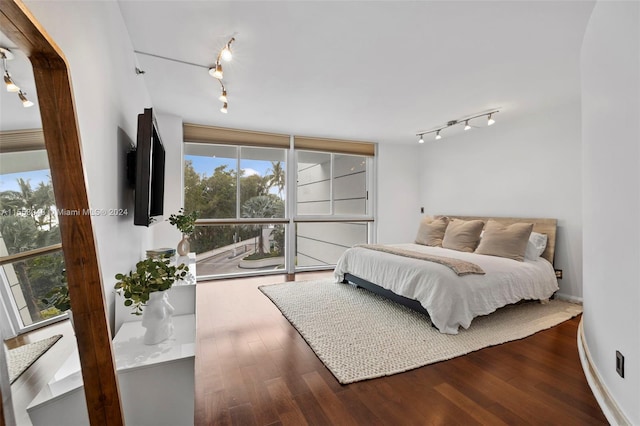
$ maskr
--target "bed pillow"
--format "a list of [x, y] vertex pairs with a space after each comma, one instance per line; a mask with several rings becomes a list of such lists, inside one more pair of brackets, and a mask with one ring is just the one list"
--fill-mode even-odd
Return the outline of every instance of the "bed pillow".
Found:
[[484, 224], [484, 222], [480, 220], [474, 220], [466, 221], [458, 219], [452, 219], [449, 223], [445, 231], [442, 246], [444, 248], [467, 252], [474, 252], [478, 243]]
[[442, 247], [442, 242], [449, 220], [447, 217], [440, 217], [436, 218], [429, 216], [425, 216], [420, 223], [418, 233], [415, 240], [415, 243], [428, 246]]
[[524, 261], [524, 257], [530, 235], [533, 227], [533, 223], [516, 223], [509, 225], [502, 224], [493, 220], [489, 220], [484, 230], [483, 236], [475, 252], [479, 254], [489, 255], [513, 259], [519, 261]]
[[535, 232], [531, 232], [527, 245], [525, 253], [525, 259], [530, 260], [535, 260], [539, 258], [543, 253], [546, 247], [548, 238], [547, 234], [543, 234]]

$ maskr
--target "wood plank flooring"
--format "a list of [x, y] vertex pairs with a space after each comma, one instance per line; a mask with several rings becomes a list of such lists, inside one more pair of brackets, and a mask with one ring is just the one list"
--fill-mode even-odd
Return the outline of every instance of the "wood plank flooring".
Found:
[[[538, 424], [587, 425], [607, 423], [590, 390], [580, 366], [576, 343], [579, 317], [525, 339], [478, 351], [468, 355], [392, 376], [341, 386], [275, 306], [256, 288], [260, 285], [284, 281], [283, 277], [273, 276], [198, 283], [197, 318], [195, 424], [200, 425], [460, 425]], [[330, 277], [331, 272], [296, 274], [296, 281]]]

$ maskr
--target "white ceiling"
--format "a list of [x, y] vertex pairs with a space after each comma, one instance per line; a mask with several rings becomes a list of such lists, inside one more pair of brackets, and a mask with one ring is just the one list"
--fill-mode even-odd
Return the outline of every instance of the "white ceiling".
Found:
[[220, 114], [219, 85], [204, 69], [137, 54], [155, 109], [182, 116], [185, 122], [314, 136], [336, 137], [391, 143], [416, 143], [416, 132], [440, 126], [448, 121], [494, 108], [502, 108], [498, 121], [579, 96], [579, 54], [584, 32], [594, 1], [481, 2], [327, 1], [320, 2], [172, 1], [141, 2], [120, 0], [121, 10], [135, 50], [211, 66], [220, 48], [235, 33], [234, 61], [223, 64], [229, 95], [229, 114]]
[[[202, 65], [198, 67], [138, 54], [137, 59], [156, 110], [181, 116], [185, 122], [284, 133], [394, 143], [416, 143], [415, 133], [443, 125], [448, 121], [499, 107], [498, 122], [579, 96], [579, 54], [583, 35], [594, 1], [415, 2], [395, 1], [134, 1], [118, 1], [135, 50]], [[234, 34], [234, 61], [223, 64], [229, 96], [229, 114], [220, 114], [219, 85], [207, 72], [221, 47]], [[6, 92], [2, 96], [3, 124], [8, 110]], [[17, 63], [9, 69], [19, 79]], [[10, 117], [21, 124], [23, 118]], [[28, 112], [19, 108], [15, 114]]]

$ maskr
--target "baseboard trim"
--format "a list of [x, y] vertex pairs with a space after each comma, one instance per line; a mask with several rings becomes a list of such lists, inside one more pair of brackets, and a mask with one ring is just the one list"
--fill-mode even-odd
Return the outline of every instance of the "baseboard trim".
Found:
[[565, 294], [561, 293], [556, 293], [555, 297], [560, 300], [568, 301], [569, 302], [579, 304], [583, 304], [583, 299], [580, 297]]
[[581, 364], [588, 383], [599, 405], [610, 424], [615, 425], [629, 425], [631, 424], [613, 399], [600, 377], [594, 365], [584, 336], [583, 325], [583, 317], [581, 319], [578, 330], [577, 339], [577, 343]]

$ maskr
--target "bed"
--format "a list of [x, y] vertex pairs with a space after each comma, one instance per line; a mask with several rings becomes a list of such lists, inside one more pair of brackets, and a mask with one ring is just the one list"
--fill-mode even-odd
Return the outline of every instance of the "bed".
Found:
[[[546, 235], [546, 243], [542, 251], [520, 261], [509, 258], [412, 243], [387, 245], [383, 247], [356, 246], [346, 250], [337, 263], [334, 273], [336, 280], [365, 288], [428, 315], [433, 326], [443, 333], [457, 335], [459, 327], [468, 328], [475, 317], [489, 314], [498, 308], [524, 300], [547, 300], [559, 289], [553, 265], [557, 223], [556, 219], [475, 217], [465, 216], [437, 216], [457, 223], [482, 220], [484, 224], [483, 234], [487, 235], [487, 224], [504, 226], [532, 224], [530, 235]], [[468, 262], [480, 268], [484, 273], [470, 273], [459, 276], [448, 266], [419, 258], [423, 256], [436, 256]], [[387, 249], [392, 252], [412, 253], [414, 257], [389, 253]]]

